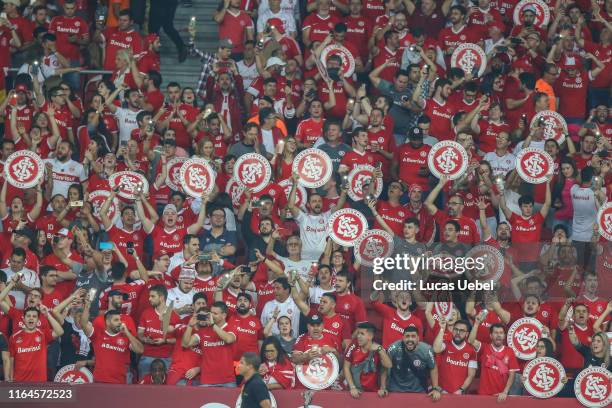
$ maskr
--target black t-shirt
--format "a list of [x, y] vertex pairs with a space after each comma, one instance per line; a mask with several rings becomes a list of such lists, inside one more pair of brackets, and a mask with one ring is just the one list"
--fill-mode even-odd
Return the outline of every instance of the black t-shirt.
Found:
[[590, 347], [582, 344], [575, 345], [575, 349], [584, 357], [584, 369], [592, 366], [599, 367], [603, 367], [609, 370], [612, 370], [612, 360], [606, 368], [605, 363], [603, 358], [595, 356], [592, 352]]
[[260, 402], [271, 399], [266, 385], [263, 381], [260, 375], [256, 373], [249, 380], [245, 382], [241, 393], [242, 401], [241, 408], [260, 408]]

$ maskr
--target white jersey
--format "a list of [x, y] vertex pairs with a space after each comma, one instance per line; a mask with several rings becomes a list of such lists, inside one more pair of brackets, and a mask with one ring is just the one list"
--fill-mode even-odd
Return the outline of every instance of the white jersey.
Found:
[[317, 305], [320, 304], [320, 300], [322, 296], [326, 293], [336, 292], [334, 288], [328, 290], [324, 289], [319, 286], [316, 286], [314, 287], [309, 288], [309, 302], [312, 306], [313, 304]]
[[275, 257], [284, 264], [285, 268], [285, 273], [292, 270], [296, 270], [299, 276], [300, 276], [304, 279], [307, 279], [311, 268], [312, 267], [312, 263], [317, 261], [317, 259], [302, 259], [298, 261], [294, 261], [289, 258], [287, 258], [280, 256]]
[[329, 235], [328, 230], [328, 222], [332, 214], [331, 211], [329, 211], [316, 215], [301, 211], [297, 217], [296, 220], [300, 228], [300, 235], [302, 242], [302, 248], [301, 257], [304, 259], [319, 259], [325, 248], [326, 243], [326, 239]]
[[514, 170], [516, 162], [516, 156], [508, 151], [504, 156], [500, 156], [494, 151], [485, 154], [484, 159], [490, 163], [494, 176], [499, 175], [506, 175], [510, 171]]
[[117, 108], [115, 115], [119, 129], [119, 142], [130, 140], [132, 131], [138, 128], [136, 117], [140, 111], [133, 111], [129, 109], [123, 108]]
[[593, 232], [593, 226], [596, 222], [597, 218], [597, 210], [594, 192], [591, 188], [586, 188], [580, 187], [577, 183], [571, 187], [570, 191], [573, 208], [574, 214], [573, 212], [572, 234], [571, 238], [573, 241], [586, 242], [590, 242]]
[[262, 34], [265, 30], [266, 26], [268, 20], [272, 18], [276, 18], [280, 19], [283, 23], [284, 29], [287, 34], [297, 32], [296, 27], [296, 21], [292, 13], [287, 12], [281, 9], [278, 13], [273, 13], [269, 8], [263, 12], [259, 14], [257, 21], [257, 32]]
[[[278, 317], [286, 316], [291, 320], [293, 335], [297, 335], [299, 332], [300, 315], [301, 311], [290, 296], [285, 302], [281, 303], [274, 299], [267, 302], [262, 310], [261, 317], [261, 323], [265, 326], [272, 317], [276, 308], [280, 310]], [[272, 334], [280, 334], [277, 324], [273, 324], [272, 329]]]
[[67, 198], [69, 186], [75, 184], [81, 184], [87, 180], [87, 177], [83, 165], [71, 159], [65, 162], [62, 162], [55, 158], [53, 159], [46, 159], [44, 163], [51, 163], [52, 167], [53, 187], [52, 196], [60, 194]]
[[[167, 305], [169, 305], [171, 301], [174, 301], [174, 309], [178, 309], [186, 305], [191, 305], [193, 302], [193, 296], [195, 295], [196, 291], [193, 289], [186, 293], [182, 292], [178, 286], [168, 290], [168, 296], [166, 302]], [[182, 319], [190, 315], [188, 314], [181, 314], [178, 316]]]
[[[529, 147], [533, 148], [537, 148], [543, 150], [544, 150], [545, 142], [547, 141], [544, 140], [540, 141], [532, 141], [529, 145]], [[523, 149], [524, 141], [520, 141], [516, 146], [514, 150], [514, 155], [518, 155], [521, 150]]]
[[[37, 273], [32, 270], [25, 268], [18, 272], [22, 273], [21, 283], [26, 286], [30, 288], [40, 288], [40, 281]], [[15, 303], [14, 307], [18, 309], [24, 309], [26, 296], [24, 292], [20, 290], [13, 290], [8, 293], [15, 298]], [[10, 267], [1, 270], [6, 274], [7, 282], [10, 282], [11, 278], [16, 274]]]
[[167, 274], [170, 274], [172, 270], [178, 266], [180, 266], [184, 263], [186, 262], [184, 255], [182, 250], [173, 255], [170, 259], [170, 262], [167, 270]]
[[253, 81], [259, 76], [257, 69], [255, 61], [249, 66], [245, 64], [244, 59], [236, 63], [238, 71], [243, 80], [243, 89], [248, 89]]

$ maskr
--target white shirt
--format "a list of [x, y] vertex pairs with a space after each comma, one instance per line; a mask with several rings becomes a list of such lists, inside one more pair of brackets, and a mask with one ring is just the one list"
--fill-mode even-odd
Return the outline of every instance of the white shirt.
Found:
[[275, 151], [275, 147], [272, 130], [267, 130], [262, 128], [261, 131], [262, 139], [262, 143], [268, 152], [273, 152]]
[[586, 242], [590, 242], [593, 232], [593, 226], [597, 221], [597, 209], [594, 191], [590, 187], [584, 188], [577, 184], [576, 184], [571, 187], [570, 191], [573, 208], [574, 214], [573, 212], [572, 234], [571, 238], [573, 241]]
[[170, 259], [170, 262], [167, 270], [167, 274], [170, 274], [173, 269], [181, 265], [186, 261], [182, 250], [173, 255]]
[[[547, 141], [544, 140], [540, 141], [533, 141], [532, 140], [528, 147], [534, 148], [538, 148], [542, 150], [544, 150], [545, 142]], [[524, 141], [520, 141], [516, 146], [513, 153], [516, 155], [523, 149]]]
[[283, 23], [285, 33], [297, 33], [295, 19], [292, 13], [287, 12], [282, 9], [277, 13], [271, 12], [269, 8], [259, 15], [257, 22], [257, 32], [261, 33], [265, 31], [267, 21], [271, 18], [279, 18]]
[[242, 61], [237, 62], [237, 69], [243, 80], [243, 88], [248, 89], [253, 81], [259, 76], [257, 69], [255, 61], [249, 66], [245, 64], [244, 60], [240, 60]]
[[[299, 4], [298, 0], [281, 0], [280, 6], [281, 10], [293, 16], [297, 19], [299, 18]], [[258, 15], [261, 15], [265, 12], [270, 12], [268, 0], [260, 0], [258, 10]]]
[[53, 187], [52, 196], [60, 194], [67, 198], [69, 186], [75, 184], [81, 184], [87, 180], [87, 179], [83, 165], [71, 159], [62, 163], [56, 158], [52, 159], [46, 159], [44, 163], [51, 163], [53, 172], [52, 176], [53, 178]]
[[[182, 292], [178, 286], [168, 290], [168, 295], [166, 303], [169, 307], [170, 302], [174, 301], [173, 309], [178, 309], [186, 305], [191, 305], [193, 302], [193, 296], [195, 295], [196, 291], [193, 289], [186, 293]], [[185, 317], [189, 316], [189, 314], [180, 314], [179, 316], [181, 319]]]
[[[21, 283], [30, 288], [40, 288], [40, 281], [36, 272], [27, 268], [23, 268], [20, 272], [22, 273]], [[25, 293], [19, 290], [13, 290], [8, 293], [15, 298], [15, 302], [14, 307], [18, 309], [24, 309], [26, 296]], [[8, 283], [15, 274], [10, 267], [1, 270], [6, 274], [7, 280]]]
[[127, 141], [131, 139], [131, 133], [134, 129], [138, 128], [136, 117], [140, 111], [133, 111], [129, 109], [123, 108], [117, 108], [115, 115], [118, 124], [119, 130], [119, 141]]
[[316, 304], [316, 305], [320, 304], [320, 300], [323, 294], [328, 293], [335, 292], [335, 290], [332, 286], [332, 289], [328, 290], [323, 289], [319, 286], [317, 286], [309, 288], [309, 297], [308, 297], [310, 305]]
[[[289, 297], [285, 302], [281, 303], [274, 299], [270, 300], [265, 304], [261, 314], [261, 321], [264, 327], [271, 318], [275, 310], [277, 307], [280, 311], [278, 317], [286, 316], [290, 318], [292, 326], [293, 334], [295, 337], [299, 332], [300, 310], [291, 297]], [[272, 327], [272, 334], [280, 334], [278, 327], [275, 323]]]
[[485, 154], [484, 159], [490, 163], [494, 176], [501, 174], [505, 176], [508, 172], [514, 169], [516, 164], [516, 156], [508, 151], [504, 156], [500, 156], [494, 151]]
[[285, 272], [293, 270], [297, 271], [298, 275], [307, 280], [313, 262], [317, 259], [302, 259], [298, 261], [294, 261], [289, 258], [282, 257], [277, 255], [276, 258], [284, 264], [285, 268]]
[[326, 239], [329, 235], [328, 230], [328, 222], [332, 214], [331, 211], [329, 211], [316, 215], [301, 211], [297, 217], [296, 220], [300, 228], [300, 235], [302, 242], [302, 248], [301, 257], [304, 259], [319, 259], [325, 248], [326, 243]]

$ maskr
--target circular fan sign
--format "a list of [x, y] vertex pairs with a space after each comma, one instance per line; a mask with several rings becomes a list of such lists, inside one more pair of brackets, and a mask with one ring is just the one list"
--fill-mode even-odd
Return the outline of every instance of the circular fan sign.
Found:
[[247, 153], [238, 158], [234, 165], [233, 172], [234, 179], [242, 186], [247, 189], [251, 189], [255, 192], [259, 192], [267, 186], [272, 176], [272, 170], [269, 161], [263, 156], [257, 153]]
[[78, 369], [77, 370], [75, 364], [70, 364], [63, 367], [59, 370], [54, 378], [54, 382], [59, 383], [70, 383], [75, 384], [90, 383], [94, 382], [93, 376], [90, 370], [85, 367]]
[[171, 190], [176, 191], [181, 191], [181, 182], [180, 171], [183, 164], [187, 161], [187, 157], [174, 157], [167, 162], [167, 168], [168, 174], [166, 180], [166, 184]]
[[339, 373], [339, 363], [335, 355], [331, 353], [326, 353], [320, 357], [314, 358], [305, 363], [296, 365], [295, 369], [297, 377], [306, 388], [314, 390], [323, 390], [328, 388], [337, 380]]
[[[303, 208], [306, 203], [308, 198], [306, 189], [298, 183], [296, 187], [296, 201], [295, 205], [299, 208]], [[278, 183], [279, 186], [282, 187], [288, 200], [292, 188], [293, 182], [289, 179], [285, 179]]]
[[324, 66], [326, 66], [326, 62], [329, 57], [333, 55], [337, 55], [341, 58], [342, 62], [341, 68], [341, 72], [344, 77], [350, 77], [354, 73], [355, 67], [355, 62], [354, 58], [352, 54], [348, 49], [341, 45], [337, 44], [331, 44], [324, 48], [321, 54], [321, 61]]
[[203, 193], [209, 194], [213, 191], [215, 184], [215, 180], [216, 174], [209, 162], [202, 158], [192, 158], [185, 161], [180, 168], [179, 173], [179, 178], [184, 191], [189, 195], [195, 198], [201, 197]]
[[11, 154], [7, 159], [4, 165], [4, 175], [8, 183], [20, 189], [26, 189], [36, 186], [40, 181], [44, 175], [45, 166], [41, 158], [34, 152], [27, 150], [20, 150]]
[[427, 160], [429, 169], [433, 175], [439, 178], [444, 175], [451, 180], [455, 180], [463, 175], [467, 169], [469, 162], [469, 158], [467, 152], [463, 146], [454, 141], [442, 141], [435, 144], [429, 151]]
[[136, 199], [141, 191], [145, 194], [148, 192], [149, 188], [148, 182], [145, 176], [139, 173], [130, 171], [121, 171], [113, 174], [109, 179], [109, 184], [112, 189], [118, 188], [117, 195], [128, 200], [132, 200]]
[[592, 366], [585, 369], [579, 373], [575, 380], [574, 389], [576, 397], [581, 404], [588, 407], [605, 407], [612, 403], [612, 373], [603, 367], [597, 366]]
[[358, 238], [355, 242], [353, 251], [356, 259], [361, 264], [369, 267], [373, 266], [375, 258], [385, 258], [390, 256], [393, 251], [393, 237], [387, 231], [377, 229], [367, 231]]
[[532, 147], [528, 147], [519, 152], [516, 158], [516, 170], [520, 177], [525, 181], [532, 184], [540, 184], [546, 182], [548, 178], [554, 171], [554, 162], [551, 156], [542, 149]]
[[523, 369], [524, 385], [526, 390], [533, 396], [539, 398], [551, 398], [560, 392], [564, 385], [562, 380], [566, 375], [564, 368], [560, 362], [550, 357], [542, 357], [531, 360]]
[[478, 245], [469, 250], [465, 256], [468, 259], [481, 259], [484, 266], [484, 268], [478, 268], [478, 266], [465, 272], [471, 281], [498, 281], [502, 275], [504, 270], [504, 258], [500, 251], [496, 248], [490, 245]]
[[608, 202], [601, 207], [597, 215], [597, 221], [600, 235], [609, 241], [612, 241], [612, 202]]
[[438, 319], [443, 319], [448, 321], [451, 318], [453, 310], [453, 303], [449, 301], [441, 302], [443, 301], [436, 301], [438, 302], [434, 302], [434, 307], [435, 315], [437, 315]]
[[234, 209], [236, 210], [240, 207], [241, 203], [242, 194], [244, 193], [244, 187], [239, 184], [233, 177], [230, 177], [226, 185], [226, 193], [230, 196]]
[[364, 234], [368, 227], [367, 218], [360, 212], [351, 208], [344, 208], [333, 213], [330, 218], [328, 224], [330, 237], [338, 244], [344, 246], [349, 247], [353, 247], [357, 238]]
[[382, 192], [383, 186], [383, 182], [382, 178], [375, 178], [374, 175], [375, 167], [368, 165], [355, 165], [348, 175], [348, 196], [354, 201], [359, 201], [364, 199], [368, 195], [369, 189], [368, 184], [374, 179], [374, 197], [379, 197]]
[[567, 124], [564, 118], [557, 112], [549, 110], [537, 112], [532, 119], [530, 126], [533, 127], [541, 121], [543, 126], [544, 133], [544, 137], [546, 140], [551, 139], [555, 140], [560, 146], [565, 140], [565, 136], [568, 132]]
[[[111, 192], [106, 190], [97, 190], [88, 194], [87, 201], [90, 202], [93, 208], [93, 214], [96, 219], [101, 223], [100, 210], [103, 204], [108, 198], [111, 194]], [[116, 197], [111, 203], [108, 210], [108, 217], [113, 224], [119, 216], [119, 201]]]
[[513, 18], [515, 26], [519, 26], [523, 25], [523, 12], [526, 7], [531, 7], [535, 8], [536, 12], [536, 17], [533, 25], [544, 28], [547, 27], [550, 20], [550, 10], [548, 6], [544, 1], [540, 0], [522, 0], [514, 7]]
[[486, 54], [480, 46], [472, 43], [463, 43], [456, 47], [451, 56], [451, 67], [456, 68], [460, 68], [467, 74], [472, 74], [473, 77], [482, 76], [487, 66], [487, 61]]
[[294, 159], [292, 167], [292, 172], [299, 174], [299, 184], [307, 188], [317, 188], [322, 186], [330, 180], [333, 170], [333, 164], [328, 154], [321, 150], [316, 148], [308, 148], [299, 153]]
[[535, 357], [536, 353], [537, 342], [542, 336], [543, 325], [536, 318], [524, 317], [514, 322], [508, 331], [507, 336], [507, 343], [515, 352], [517, 358], [524, 360], [530, 360]]

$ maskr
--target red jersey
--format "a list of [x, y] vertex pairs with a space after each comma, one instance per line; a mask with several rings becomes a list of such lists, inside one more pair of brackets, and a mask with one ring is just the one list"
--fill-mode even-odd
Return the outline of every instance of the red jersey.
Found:
[[[378, 352], [367, 350], [363, 350], [355, 341], [350, 344], [345, 353], [345, 361], [349, 362], [354, 365], [364, 362], [372, 353], [373, 362], [375, 367], [378, 367], [380, 363], [380, 356]], [[368, 392], [374, 392], [378, 390], [378, 370], [367, 372], [364, 369], [360, 374], [360, 382], [362, 390]]]
[[100, 296], [100, 310], [108, 310], [108, 293], [112, 290], [118, 290], [128, 295], [128, 299], [122, 303], [121, 312], [130, 315], [134, 315], [136, 311], [138, 303], [138, 299], [141, 294], [146, 288], [145, 282], [141, 280], [137, 280], [130, 283], [114, 283], [106, 289], [104, 291]]
[[[598, 319], [602, 315], [605, 310], [607, 305], [607, 301], [601, 298], [597, 298], [590, 300], [583, 295], [577, 298], [576, 303], [581, 303], [585, 304], [588, 308], [589, 314], [589, 319], [594, 320]], [[609, 289], [610, 287], [602, 284], [602, 279], [600, 276], [599, 281], [600, 287]], [[609, 321], [610, 317], [609, 316], [603, 321]]]
[[[400, 204], [394, 206], [390, 203], [380, 199], [376, 204], [377, 211], [387, 224], [393, 231], [395, 235], [403, 237], [403, 229], [404, 221], [408, 216], [408, 212], [406, 208]], [[381, 228], [377, 220], [374, 222], [374, 228]]]
[[120, 49], [129, 50], [134, 55], [140, 54], [143, 49], [142, 40], [140, 34], [136, 31], [132, 29], [125, 31], [120, 31], [118, 27], [109, 27], [104, 32], [104, 37], [106, 41], [104, 68], [106, 70], [115, 71], [115, 59], [117, 51], [122, 50]]
[[360, 297], [352, 293], [349, 293], [342, 295], [335, 293], [337, 297], [335, 312], [339, 314], [344, 321], [343, 334], [343, 339], [350, 339], [357, 323], [366, 321], [367, 320], [365, 308], [364, 304]]
[[[386, 128], [385, 126], [381, 126], [379, 130], [375, 131], [372, 128], [368, 129], [368, 134], [369, 144], [367, 149], [371, 150], [372, 144], [378, 145], [379, 149], [388, 152], [393, 153], [396, 149], [396, 142], [392, 132], [392, 128]], [[384, 181], [386, 182], [391, 179], [390, 168], [390, 161], [380, 153], [371, 151], [376, 164], [381, 163]]]
[[416, 327], [420, 338], [423, 338], [423, 322], [415, 315], [410, 313], [407, 317], [403, 317], [398, 314], [397, 310], [379, 301], [371, 302], [373, 310], [377, 312], [383, 318], [382, 329], [382, 347], [387, 348], [394, 342], [402, 339], [404, 331], [407, 327]]
[[261, 313], [266, 303], [271, 300], [275, 298], [274, 292], [273, 281], [260, 281], [255, 283], [257, 291], [257, 300], [256, 312], [257, 316], [261, 316]]
[[454, 113], [452, 112], [453, 107], [446, 101], [441, 103], [432, 98], [427, 100], [424, 112], [431, 120], [431, 123], [429, 133], [439, 141], [454, 140], [454, 136], [453, 132], [451, 119]]
[[231, 39], [233, 46], [232, 52], [238, 53], [242, 53], [244, 49], [244, 43], [246, 39], [246, 33], [248, 29], [254, 32], [255, 28], [254, 27], [253, 21], [247, 13], [241, 10], [234, 14], [231, 10], [227, 9], [226, 10], [223, 20], [218, 27], [218, 34], [220, 39]]
[[465, 25], [456, 31], [452, 27], [448, 27], [441, 30], [438, 37], [438, 43], [443, 52], [445, 52], [450, 49], [455, 49], [460, 45], [466, 43], [473, 43], [475, 44], [479, 42], [481, 38], [477, 29]]
[[293, 349], [295, 351], [303, 352], [303, 353], [307, 352], [313, 348], [313, 346], [317, 346], [319, 349], [325, 346], [331, 347], [335, 347], [335, 341], [332, 335], [324, 332], [323, 331], [321, 339], [314, 339], [307, 333], [300, 335], [297, 339]]
[[[15, 333], [21, 330], [25, 330], [24, 314], [22, 309], [18, 309], [14, 307], [10, 307], [7, 315], [10, 319], [12, 323], [12, 333]], [[52, 329], [46, 317], [42, 315], [39, 315], [39, 320], [37, 324], [37, 328], [43, 331]]]
[[336, 24], [341, 22], [341, 19], [336, 16], [331, 14], [326, 17], [321, 17], [318, 13], [314, 12], [306, 17], [303, 22], [302, 30], [310, 29], [309, 38], [311, 42], [319, 41], [323, 41], [327, 36], [331, 30], [333, 30]]
[[479, 352], [480, 354], [480, 364], [481, 370], [478, 394], [483, 395], [494, 395], [503, 391], [506, 385], [510, 371], [519, 371], [518, 363], [513, 350], [507, 346], [503, 346], [499, 349], [496, 349], [490, 344], [481, 343]]
[[323, 316], [323, 332], [329, 334], [335, 339], [336, 343], [335, 348], [339, 351], [343, 349], [342, 344], [344, 327], [344, 323], [343, 318], [338, 314], [336, 314], [332, 317]]
[[9, 341], [9, 350], [10, 354], [14, 359], [14, 365], [13, 380], [16, 382], [46, 382], [47, 378], [47, 347], [49, 343], [53, 341], [52, 331], [49, 328], [43, 329], [36, 328], [31, 332], [24, 330], [19, 330], [12, 335]]
[[562, 70], [560, 76], [555, 82], [554, 86], [555, 90], [555, 94], [559, 99], [558, 113], [567, 118], [584, 119], [586, 115], [586, 101], [590, 78], [590, 72], [585, 70], [581, 71], [574, 77], [570, 77], [565, 70]]
[[427, 159], [431, 146], [424, 144], [420, 147], [416, 149], [411, 146], [410, 143], [405, 143], [395, 150], [394, 160], [398, 163], [398, 171], [399, 179], [409, 186], [414, 183], [418, 184], [424, 191], [429, 191], [428, 176], [422, 176], [418, 174], [419, 169], [424, 168], [428, 169]]
[[585, 44], [584, 48], [587, 52], [591, 53], [601, 61], [605, 66], [604, 70], [599, 73], [591, 82], [591, 86], [594, 88], [605, 88], [609, 87], [612, 80], [612, 70], [610, 66], [612, 62], [612, 45], [602, 45], [585, 40]]
[[90, 337], [96, 359], [96, 363], [93, 372], [94, 382], [99, 383], [126, 384], [126, 375], [130, 361], [130, 357], [129, 338], [122, 332], [112, 334], [105, 330], [100, 330], [94, 327]]
[[237, 337], [236, 341], [233, 345], [234, 352], [233, 357], [233, 361], [239, 361], [242, 356], [245, 352], [253, 352], [259, 355], [259, 341], [263, 339], [263, 328], [259, 318], [250, 314], [243, 316], [235, 312], [230, 319], [229, 323], [235, 330]]
[[128, 262], [127, 270], [129, 271], [138, 269], [134, 257], [131, 255], [127, 254], [127, 243], [132, 242], [135, 253], [141, 258], [143, 255], [143, 250], [144, 240], [146, 236], [142, 228], [129, 232], [112, 224], [107, 231], [110, 241], [113, 242]]
[[[442, 232], [444, 226], [448, 220], [455, 220], [461, 225], [461, 229], [458, 235], [458, 241], [470, 245], [475, 245], [480, 242], [480, 236], [474, 219], [463, 216], [455, 217], [449, 217], [447, 213], [442, 211], [437, 211], [434, 215], [434, 219]], [[446, 242], [443, 234], [442, 233], [439, 241], [443, 243]]]
[[[60, 134], [62, 140], [68, 140], [68, 127], [72, 127], [73, 123], [73, 116], [66, 103], [62, 107], [55, 106], [54, 120], [58, 126]], [[46, 113], [49, 109], [49, 102], [45, 101], [43, 105], [39, 110]]]
[[[200, 382], [202, 384], [212, 384], [235, 383], [235, 375], [233, 363], [233, 344], [228, 344], [219, 337], [213, 329], [211, 325], [207, 327], [200, 328], [196, 334], [202, 352]], [[234, 334], [237, 340], [236, 329], [227, 323], [221, 327], [225, 331]]]
[[[160, 56], [156, 51], [148, 50], [137, 56], [137, 66], [139, 71], [143, 73], [147, 73], [151, 71], [161, 72], [161, 67]], [[159, 107], [153, 112], [156, 113]]]
[[494, 123], [489, 121], [481, 120], [479, 122], [480, 132], [477, 138], [477, 141], [479, 150], [486, 153], [495, 151], [496, 147], [496, 138], [501, 132], [505, 132], [510, 134], [510, 128], [508, 124], [504, 122], [500, 123]]
[[[330, 110], [326, 111], [326, 115], [328, 118], [341, 119], [344, 117], [348, 100], [348, 97], [345, 91], [342, 81], [337, 82], [333, 80], [333, 91], [335, 96], [336, 102], [335, 106]], [[327, 86], [324, 82], [320, 81], [316, 84], [319, 91], [318, 95], [322, 103], [324, 104], [329, 101], [329, 96], [330, 92]], [[350, 78], [345, 79], [352, 85], [355, 85]]]
[[367, 61], [369, 52], [368, 47], [368, 42], [372, 32], [372, 24], [370, 20], [363, 16], [354, 17], [352, 16], [348, 16], [343, 19], [347, 27], [347, 31], [345, 37], [345, 42], [352, 43], [357, 47], [359, 55], [363, 61]]
[[[16, 107], [17, 111], [17, 127], [23, 126], [28, 132], [31, 130], [32, 125], [32, 121], [35, 110], [33, 106], [29, 105], [22, 105]], [[12, 108], [9, 106], [7, 106], [4, 111], [5, 123], [4, 127], [6, 136], [7, 138], [16, 142], [16, 135], [12, 135], [10, 123], [10, 116], [12, 112]]]
[[[157, 310], [152, 307], [149, 307], [143, 311], [140, 317], [138, 328], [140, 330], [144, 330], [144, 336], [154, 339], [163, 338], [162, 321], [162, 317]], [[144, 343], [144, 351], [142, 355], [149, 357], [166, 358], [170, 357], [173, 348], [173, 344], [167, 344], [157, 345]], [[172, 311], [170, 318], [170, 326], [174, 326], [180, 323], [180, 319], [176, 313]]]
[[394, 62], [391, 63], [379, 73], [379, 77], [383, 79], [392, 83], [396, 72], [400, 69], [402, 54], [400, 50], [391, 50], [386, 46], [382, 48], [381, 47], [380, 51], [373, 60], [373, 65], [375, 68], [382, 65], [390, 59], [394, 59]]
[[509, 220], [512, 227], [512, 242], [514, 247], [521, 248], [517, 253], [518, 261], [536, 261], [539, 259], [540, 249], [540, 242], [542, 227], [545, 220], [539, 212], [527, 218], [520, 215], [513, 213]]
[[43, 297], [41, 303], [50, 309], [52, 309], [57, 306], [70, 295], [72, 291], [69, 286], [63, 285], [54, 288], [51, 292], [47, 293], [41, 288], [43, 292]]
[[183, 239], [187, 232], [186, 228], [174, 228], [170, 230], [164, 228], [162, 220], [160, 223], [156, 224], [154, 228], [150, 234], [153, 239], [154, 244], [154, 248], [153, 252], [155, 253], [161, 250], [167, 251], [170, 256], [182, 250], [183, 248]]
[[[133, 318], [126, 314], [121, 314], [120, 317], [121, 322], [126, 325], [126, 326], [132, 335], [137, 336], [137, 332], [136, 325]], [[104, 315], [100, 313], [92, 322], [93, 328], [99, 332], [104, 332], [106, 327]]]
[[76, 36], [79, 40], [89, 36], [89, 25], [83, 18], [76, 16], [71, 17], [63, 16], [56, 16], [51, 21], [49, 28], [49, 32], [55, 34], [57, 38], [57, 51], [69, 61], [78, 61], [81, 59], [80, 46], [77, 42], [73, 43], [69, 41], [69, 37]]
[[[169, 128], [174, 130], [176, 134], [176, 145], [188, 150], [192, 148], [192, 137], [187, 132], [187, 128], [183, 123], [176, 113], [170, 120], [169, 124]], [[199, 113], [198, 109], [191, 105], [182, 103], [178, 106], [178, 110], [185, 120], [191, 123], [195, 121]], [[159, 121], [163, 122], [169, 117], [172, 112], [172, 107], [169, 107], [169, 110], [160, 117]]]
[[[569, 332], [567, 328], [565, 330], [561, 330], [560, 333], [561, 339], [558, 348], [559, 348], [560, 362], [566, 370], [570, 371], [569, 375], [571, 376], [584, 368], [584, 356], [578, 352], [569, 339]], [[582, 328], [574, 323], [573, 325], [576, 336], [581, 344], [590, 347], [591, 339], [594, 333], [592, 326], [592, 320], [589, 320], [586, 326]]]
[[468, 375], [468, 368], [476, 369], [478, 364], [477, 361], [477, 353], [473, 347], [465, 341], [462, 346], [457, 346], [454, 341], [444, 342], [444, 350], [440, 353], [436, 355], [436, 363], [438, 366], [439, 385], [445, 391], [449, 393], [453, 393], [458, 390], [463, 384]]
[[370, 152], [364, 151], [366, 152], [361, 153], [353, 149], [345, 154], [342, 158], [340, 164], [347, 166], [350, 173], [354, 166], [359, 165], [368, 165], [375, 166], [375, 161], [373, 156]]
[[304, 144], [309, 147], [313, 145], [319, 138], [323, 136], [323, 119], [318, 119], [310, 118], [301, 121], [298, 125], [295, 135], [296, 140]]
[[167, 373], [167, 384], [174, 385], [179, 381], [183, 379], [186, 372], [192, 368], [199, 367], [202, 354], [199, 344], [190, 348], [184, 348], [181, 344], [182, 338], [187, 326], [183, 324], [175, 325], [175, 330], [172, 334], [176, 340], [171, 358], [172, 362]]

